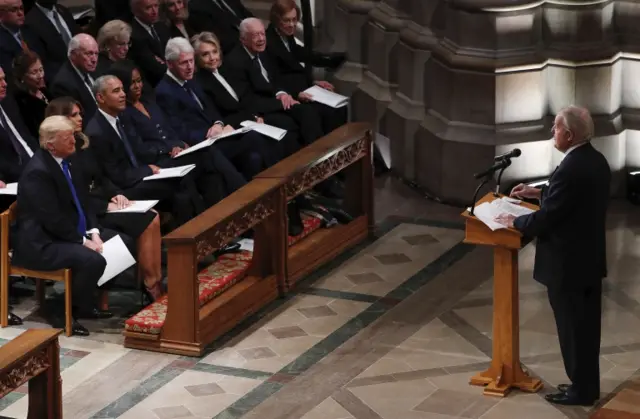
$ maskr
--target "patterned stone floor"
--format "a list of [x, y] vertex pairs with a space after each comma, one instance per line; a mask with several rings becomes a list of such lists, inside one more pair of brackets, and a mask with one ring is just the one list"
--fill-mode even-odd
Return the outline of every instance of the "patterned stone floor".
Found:
[[[89, 338], [61, 337], [65, 418], [79, 419], [90, 418], [168, 419], [172, 418], [323, 419], [441, 419], [463, 418], [548, 419], [574, 418], [613, 419], [640, 418], [640, 280], [636, 275], [640, 252], [637, 235], [640, 225], [636, 207], [617, 201], [611, 209], [609, 227], [610, 277], [606, 280], [601, 365], [603, 398], [596, 409], [553, 407], [541, 397], [565, 379], [552, 316], [543, 288], [531, 279], [535, 246], [529, 245], [520, 252], [520, 306], [522, 362], [530, 373], [542, 378], [546, 387], [538, 394], [513, 393], [503, 399], [482, 396], [482, 389], [467, 385], [470, 375], [487, 367], [491, 352], [492, 266], [491, 250], [464, 244], [458, 209], [430, 203], [390, 176], [376, 180], [377, 239], [364, 244], [311, 275], [297, 291], [277, 301], [213, 345], [201, 359], [123, 349], [117, 323], [88, 325], [93, 332]], [[25, 418], [27, 403], [24, 387], [0, 400], [0, 416]], [[20, 328], [0, 329], [0, 345], [21, 333]], [[26, 299], [16, 311], [24, 316], [34, 309], [32, 300]], [[35, 316], [28, 316], [27, 327], [47, 327]]]

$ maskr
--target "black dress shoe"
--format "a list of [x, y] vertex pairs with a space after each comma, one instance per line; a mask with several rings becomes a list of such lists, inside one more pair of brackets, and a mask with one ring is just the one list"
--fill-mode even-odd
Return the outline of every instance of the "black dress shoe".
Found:
[[90, 332], [81, 324], [75, 320], [74, 320], [72, 324], [72, 335], [79, 336], [89, 336]]
[[292, 202], [290, 202], [287, 207], [288, 217], [288, 235], [294, 237], [300, 235], [304, 230], [304, 226], [300, 214], [298, 207]]
[[559, 392], [566, 393], [569, 389], [571, 385], [569, 384], [560, 384], [556, 387]]
[[597, 400], [597, 398], [590, 398], [580, 397], [576, 395], [570, 393], [558, 392], [560, 393], [549, 394], [545, 395], [545, 400], [553, 404], [571, 406], [592, 406]]
[[216, 258], [224, 254], [231, 253], [236, 253], [240, 252], [241, 248], [241, 247], [240, 243], [234, 242], [232, 242], [214, 252], [214, 255]]
[[113, 317], [113, 313], [109, 311], [105, 310], [100, 310], [95, 308], [90, 311], [86, 312], [87, 311], [80, 311], [76, 313], [75, 317], [81, 319], [108, 319]]
[[9, 311], [8, 318], [8, 325], [13, 326], [23, 325], [23, 320], [18, 316], [10, 312]]

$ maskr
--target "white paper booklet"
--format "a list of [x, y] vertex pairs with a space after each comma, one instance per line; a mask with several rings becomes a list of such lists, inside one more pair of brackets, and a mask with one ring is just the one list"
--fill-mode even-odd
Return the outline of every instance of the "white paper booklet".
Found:
[[338, 108], [346, 106], [349, 102], [349, 98], [345, 96], [339, 94], [322, 88], [319, 86], [315, 85], [303, 91], [312, 97], [313, 101], [321, 103], [334, 108]]
[[475, 207], [474, 212], [475, 216], [493, 231], [506, 228], [507, 227], [495, 221], [496, 217], [501, 214], [510, 214], [516, 216], [526, 215], [535, 211], [523, 206], [509, 202], [503, 198], [499, 199], [496, 199], [490, 203], [488, 202], [483, 203]]
[[107, 212], [111, 213], [144, 213], [148, 211], [154, 207], [159, 201], [157, 200], [141, 200], [137, 201], [130, 201], [130, 205], [126, 208], [110, 211]]
[[245, 127], [238, 129], [209, 138], [201, 142], [186, 149], [174, 156], [174, 159], [191, 153], [210, 146], [214, 144], [218, 140], [239, 134], [245, 133], [251, 129], [248, 127]]
[[249, 128], [261, 134], [269, 137], [278, 141], [282, 140], [287, 133], [287, 131], [283, 129], [270, 125], [247, 120], [242, 122], [241, 126]]
[[156, 180], [170, 178], [183, 177], [195, 168], [195, 164], [191, 164], [189, 165], [181, 166], [169, 168], [164, 168], [160, 169], [159, 173], [148, 176], [142, 180]]
[[117, 235], [103, 243], [103, 248], [102, 255], [106, 260], [106, 267], [102, 276], [98, 281], [97, 285], [101, 286], [135, 264], [136, 262], [119, 235]]
[[8, 183], [5, 188], [0, 188], [0, 195], [17, 195], [18, 189], [18, 183]]
[[253, 252], [254, 246], [254, 240], [252, 239], [242, 239], [237, 242], [240, 244], [240, 248], [241, 250], [245, 250], [251, 252]]

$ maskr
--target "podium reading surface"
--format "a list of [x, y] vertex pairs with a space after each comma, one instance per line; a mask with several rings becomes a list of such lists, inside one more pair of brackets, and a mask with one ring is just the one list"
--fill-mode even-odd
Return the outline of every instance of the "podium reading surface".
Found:
[[[538, 392], [543, 386], [541, 380], [529, 376], [522, 368], [519, 355], [519, 304], [518, 281], [518, 251], [522, 246], [522, 234], [514, 229], [501, 229], [493, 231], [477, 218], [466, 211], [461, 215], [465, 218], [465, 243], [490, 246], [494, 247], [493, 329], [492, 350], [492, 359], [490, 368], [471, 377], [470, 384], [481, 386], [485, 386], [484, 395], [505, 397], [513, 387], [528, 392]], [[497, 198], [490, 192], [479, 200], [476, 205], [492, 201]], [[520, 205], [536, 210], [537, 206], [522, 202]]]

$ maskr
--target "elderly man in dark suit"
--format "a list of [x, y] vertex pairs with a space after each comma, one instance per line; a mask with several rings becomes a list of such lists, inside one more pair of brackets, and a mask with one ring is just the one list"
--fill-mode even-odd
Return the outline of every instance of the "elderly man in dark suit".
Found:
[[43, 51], [36, 51], [41, 57], [47, 74], [53, 77], [61, 66], [66, 62], [68, 47], [72, 37], [80, 33], [80, 29], [75, 22], [71, 13], [65, 6], [59, 5], [57, 0], [38, 0], [27, 14], [25, 21], [25, 26], [37, 36], [39, 43], [43, 46]]
[[[114, 236], [114, 232], [100, 228], [88, 202], [86, 192], [88, 188], [84, 182], [81, 172], [74, 170], [73, 155], [75, 151], [74, 125], [67, 117], [53, 116], [44, 120], [40, 128], [40, 148], [28, 163], [20, 178], [16, 230], [13, 236], [14, 252], [13, 263], [28, 269], [45, 270], [71, 269], [73, 286], [73, 319], [83, 318], [102, 319], [112, 317], [111, 312], [99, 310], [95, 293], [98, 279], [102, 276], [107, 262], [101, 254], [103, 242]], [[85, 336], [90, 333], [75, 319], [72, 327], [74, 334]], [[133, 240], [121, 234], [123, 241], [131, 247]]]
[[128, 57], [138, 65], [142, 71], [145, 78], [152, 86], [156, 86], [165, 74], [167, 68], [164, 59], [165, 48], [170, 36], [169, 28], [162, 23], [159, 23], [159, 0], [131, 0], [131, 8], [134, 18], [131, 22], [132, 26], [131, 47], [129, 51]]
[[553, 173], [547, 186], [541, 190], [520, 184], [513, 189], [511, 196], [540, 200], [540, 210], [531, 214], [518, 217], [502, 215], [497, 218], [500, 223], [514, 227], [526, 236], [537, 238], [537, 243], [533, 277], [548, 288], [548, 296], [555, 317], [566, 373], [572, 383], [558, 386], [559, 393], [544, 396], [549, 402], [564, 405], [592, 405], [600, 396], [599, 358], [601, 331], [602, 280], [606, 275], [606, 213], [609, 200], [611, 173], [605, 157], [594, 148], [589, 141], [593, 134], [593, 122], [587, 109], [572, 106], [562, 110], [556, 117], [553, 128], [555, 147], [565, 155], [563, 161]]
[[8, 71], [12, 68], [13, 59], [25, 50], [31, 50], [41, 55], [43, 49], [37, 37], [31, 30], [24, 26], [25, 18], [23, 4], [22, 0], [0, 0], [0, 66]]
[[255, 18], [249, 18], [242, 21], [240, 25], [240, 36], [241, 44], [235, 47], [226, 57], [220, 71], [235, 91], [246, 108], [259, 115], [275, 112], [284, 112], [295, 120], [301, 128], [301, 140], [306, 144], [311, 144], [323, 135], [323, 131], [320, 117], [316, 110], [308, 104], [300, 103], [287, 91], [278, 72], [265, 52], [266, 46], [266, 36], [264, 26], [260, 20]]
[[96, 101], [92, 91], [92, 87], [94, 80], [92, 74], [96, 69], [99, 55], [98, 44], [92, 36], [85, 34], [80, 34], [75, 36], [70, 40], [68, 50], [68, 58], [56, 75], [51, 83], [50, 90], [53, 97], [60, 97], [69, 96], [80, 102], [84, 110], [85, 118], [91, 118], [97, 109]]

